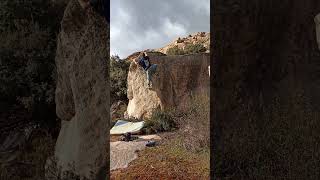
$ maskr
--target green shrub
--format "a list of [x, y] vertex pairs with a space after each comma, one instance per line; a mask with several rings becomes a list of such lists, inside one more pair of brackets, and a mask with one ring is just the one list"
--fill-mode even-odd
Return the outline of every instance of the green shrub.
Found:
[[127, 96], [127, 79], [128, 71], [130, 64], [130, 62], [123, 60], [120, 59], [119, 56], [115, 55], [110, 57], [110, 76], [111, 88], [110, 92], [111, 98], [111, 104], [112, 104], [117, 101], [121, 100], [124, 101], [128, 101]]
[[206, 49], [203, 45], [198, 43], [199, 44], [187, 44], [184, 50], [186, 54], [192, 54], [201, 53], [206, 51]]
[[168, 55], [181, 55], [185, 54], [184, 50], [180, 49], [178, 46], [174, 46], [174, 47], [168, 49], [167, 52]]
[[0, 71], [0, 108], [9, 110], [19, 106], [21, 110], [26, 105], [21, 103], [20, 99], [29, 99], [28, 113], [33, 115], [31, 120], [42, 125], [47, 125], [49, 122], [53, 124], [56, 122], [55, 113], [54, 90], [55, 92], [55, 58], [57, 35], [59, 31], [61, 18], [62, 19], [65, 3], [61, 4], [57, 2], [32, 0], [28, 1], [14, 0], [2, 0], [0, 3], [0, 63], [1, 66]]
[[167, 111], [155, 110], [152, 114], [151, 118], [147, 119], [146, 121], [144, 130], [146, 134], [155, 133], [168, 131], [172, 131], [175, 130], [177, 126], [173, 119], [172, 114], [171, 112]]

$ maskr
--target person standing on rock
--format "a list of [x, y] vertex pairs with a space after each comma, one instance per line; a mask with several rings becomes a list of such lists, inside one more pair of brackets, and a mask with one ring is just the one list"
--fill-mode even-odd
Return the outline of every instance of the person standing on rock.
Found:
[[149, 57], [148, 57], [146, 52], [141, 52], [139, 56], [134, 60], [136, 64], [140, 65], [145, 71], [146, 72], [146, 76], [148, 84], [148, 88], [151, 88], [152, 86], [152, 80], [151, 82], [152, 76], [155, 72], [157, 68], [157, 64], [151, 64], [150, 61]]

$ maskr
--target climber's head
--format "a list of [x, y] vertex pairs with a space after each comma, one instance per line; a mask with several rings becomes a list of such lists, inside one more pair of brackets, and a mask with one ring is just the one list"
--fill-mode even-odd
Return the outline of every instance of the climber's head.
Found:
[[140, 52], [142, 53], [142, 57], [145, 57], [146, 56], [144, 52]]

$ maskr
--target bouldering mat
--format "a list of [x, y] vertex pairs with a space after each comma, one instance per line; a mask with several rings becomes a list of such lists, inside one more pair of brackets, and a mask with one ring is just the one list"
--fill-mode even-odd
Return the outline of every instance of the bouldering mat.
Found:
[[118, 120], [115, 125], [114, 125], [110, 131], [110, 134], [113, 135], [118, 135], [128, 133], [137, 133], [142, 129], [144, 125], [144, 121], [138, 122], [131, 122], [122, 120]]

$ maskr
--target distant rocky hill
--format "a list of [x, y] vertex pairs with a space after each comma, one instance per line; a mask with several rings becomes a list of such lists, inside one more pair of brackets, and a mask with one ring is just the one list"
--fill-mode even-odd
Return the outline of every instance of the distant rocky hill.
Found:
[[175, 46], [178, 46], [179, 48], [184, 50], [185, 47], [189, 44], [201, 44], [205, 47], [207, 51], [205, 52], [210, 52], [210, 33], [208, 32], [199, 32], [188, 35], [187, 37], [179, 37], [172, 42], [161, 48], [153, 50], [159, 52], [166, 54], [167, 54], [167, 50]]
[[[182, 37], [184, 38], [179, 37], [165, 46], [157, 49], [147, 49], [143, 51], [148, 52], [149, 55], [156, 56], [163, 56], [167, 54], [168, 49], [172, 48], [176, 46], [180, 49], [184, 50], [187, 45], [192, 44], [199, 44], [203, 45], [206, 49], [206, 51], [204, 52], [209, 53], [210, 51], [210, 33], [208, 32], [199, 32], [188, 35], [187, 37]], [[126, 58], [124, 59], [131, 61], [137, 57], [140, 53], [141, 51], [137, 52], [136, 52], [130, 55]]]

